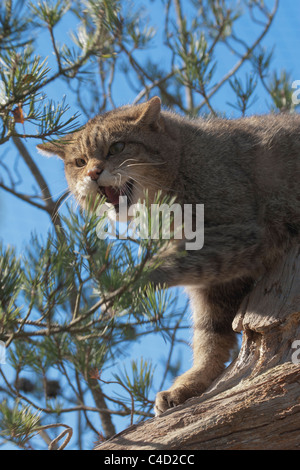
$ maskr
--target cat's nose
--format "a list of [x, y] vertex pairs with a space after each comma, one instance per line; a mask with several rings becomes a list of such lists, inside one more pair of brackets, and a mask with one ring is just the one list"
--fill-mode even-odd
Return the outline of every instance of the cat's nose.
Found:
[[90, 176], [91, 179], [95, 181], [98, 179], [103, 170], [98, 167], [93, 167], [92, 169], [88, 170], [87, 175]]

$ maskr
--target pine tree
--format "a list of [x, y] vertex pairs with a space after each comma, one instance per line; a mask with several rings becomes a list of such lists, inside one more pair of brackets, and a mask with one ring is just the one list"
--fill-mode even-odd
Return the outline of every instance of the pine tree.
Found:
[[[68, 195], [67, 191], [56, 199], [47, 183], [42, 168], [29, 149], [29, 144], [54, 139], [73, 131], [95, 114], [117, 107], [115, 83], [121, 77], [137, 103], [159, 93], [165, 106], [187, 115], [224, 115], [224, 110], [217, 108], [215, 97], [222, 86], [227, 87], [234, 99], [229, 105], [240, 115], [246, 115], [254, 102], [256, 90], [260, 86], [271, 110], [293, 113], [295, 106], [287, 72], [276, 72], [269, 80], [273, 54], [262, 47], [263, 39], [271, 27], [279, 2], [275, 0], [273, 10], [268, 10], [263, 1], [228, 2], [224, 0], [188, 1], [174, 0], [162, 1], [164, 16], [162, 31], [167, 60], [163, 65], [156, 58], [151, 49], [158, 36], [153, 20], [143, 9], [118, 0], [32, 1], [5, 0], [0, 7], [0, 142], [3, 150], [0, 157], [0, 188], [48, 215], [53, 227], [45, 237], [33, 235], [28, 248], [19, 256], [12, 247], [0, 244], [0, 345], [5, 346], [6, 363], [10, 369], [0, 365], [0, 435], [4, 444], [7, 440], [22, 448], [65, 448], [75, 430], [77, 439], [72, 448], [91, 448], [94, 441], [106, 439], [127, 425], [153, 416], [153, 378], [155, 365], [143, 356], [142, 347], [138, 360], [130, 357], [131, 346], [148, 335], [161, 336], [165, 342], [166, 352], [160, 389], [169, 376], [177, 374], [181, 362], [176, 362], [176, 351], [181, 340], [180, 332], [187, 327], [186, 310], [176, 291], [155, 291], [147, 285], [148, 260], [163, 246], [163, 241], [135, 240], [103, 240], [97, 237], [98, 216], [88, 211], [84, 213], [70, 207], [62, 214], [58, 209]], [[5, 150], [10, 143], [32, 176], [38, 192], [23, 192], [17, 165], [5, 157]], [[237, 59], [235, 65], [216, 81], [218, 49], [224, 47]], [[236, 26], [246, 13], [259, 32], [253, 43], [236, 35]], [[48, 95], [52, 84], [68, 86], [69, 96]], [[39, 47], [39, 37], [46, 34], [49, 40], [46, 54]], [[68, 23], [76, 26], [67, 39], [63, 34]], [[64, 429], [59, 436], [57, 429], [60, 425]], [[65, 37], [63, 44], [58, 38]]]

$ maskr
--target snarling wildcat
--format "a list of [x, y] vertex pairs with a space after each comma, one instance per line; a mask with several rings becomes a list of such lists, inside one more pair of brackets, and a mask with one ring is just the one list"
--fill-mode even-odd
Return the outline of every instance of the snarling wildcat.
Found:
[[203, 393], [222, 371], [236, 340], [232, 327], [232, 321], [243, 299], [250, 291], [257, 280], [285, 251], [291, 244], [299, 242], [300, 222], [300, 116], [287, 114], [249, 117], [232, 120], [215, 118], [209, 119], [190, 119], [162, 109], [159, 97], [154, 97], [146, 103], [122, 107], [93, 118], [79, 131], [60, 141], [38, 145], [42, 153], [59, 155], [64, 161], [66, 177], [71, 191], [83, 207], [88, 196], [99, 193], [105, 195], [108, 201], [117, 207], [120, 194], [127, 194], [130, 204], [137, 202], [147, 189], [150, 202], [158, 190], [175, 197], [179, 204], [204, 204], [205, 217], [204, 244], [201, 250], [187, 250], [185, 256], [181, 256], [183, 240], [177, 241], [173, 252], [164, 257], [162, 264], [152, 273], [151, 281], [156, 285], [185, 286], [189, 296], [193, 313], [194, 327], [193, 347], [194, 363], [191, 369], [176, 379], [170, 390], [157, 393], [155, 413], [159, 414], [191, 397]]

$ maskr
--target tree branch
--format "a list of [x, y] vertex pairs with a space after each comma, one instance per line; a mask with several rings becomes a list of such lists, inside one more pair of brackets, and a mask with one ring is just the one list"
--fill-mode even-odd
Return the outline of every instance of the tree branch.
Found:
[[44, 210], [45, 210], [45, 206], [41, 204], [34, 202], [30, 196], [25, 194], [20, 193], [11, 188], [0, 182], [0, 187], [6, 191], [12, 194], [22, 200], [39, 209]]
[[[21, 156], [30, 170], [38, 185], [41, 191], [42, 197], [45, 203], [45, 207], [38, 205], [39, 208], [46, 210], [50, 216], [55, 228], [57, 225], [61, 226], [61, 221], [59, 215], [57, 211], [57, 203], [54, 202], [46, 181], [43, 176], [38, 167], [29, 153], [25, 145], [19, 137], [13, 136], [12, 138], [14, 143], [18, 150]], [[31, 200], [31, 204], [36, 205], [38, 204], [32, 202]]]
[[205, 397], [189, 400], [188, 404], [183, 405], [172, 411], [167, 412], [160, 417], [151, 419], [144, 423], [132, 426], [101, 445], [97, 446], [95, 450], [161, 450], [300, 450], [299, 435], [298, 431], [300, 414], [299, 395], [299, 378], [300, 368], [289, 364], [279, 366], [273, 371], [255, 379], [245, 381], [242, 386], [238, 386], [214, 397]]
[[300, 449], [298, 429], [300, 416], [299, 389], [300, 360], [295, 360], [293, 344], [300, 339], [300, 291], [300, 246], [298, 244], [264, 276], [242, 304], [233, 323], [233, 329], [238, 332], [243, 331], [243, 340], [239, 356], [211, 386], [201, 397], [189, 399], [185, 404], [168, 411], [159, 417], [129, 428], [96, 448], [96, 450], [139, 450], [143, 449], [172, 450], [224, 450], [242, 450]]
[[[103, 409], [107, 410], [107, 406], [103, 394], [102, 390], [97, 380], [87, 377], [86, 379], [93, 396], [96, 405], [99, 410]], [[112, 437], [116, 432], [115, 428], [112, 422], [110, 414], [106, 412], [99, 411], [102, 427], [105, 434], [106, 438]]]
[[[273, 10], [269, 16], [268, 22], [267, 22], [263, 31], [247, 51], [230, 71], [214, 86], [212, 90], [208, 93], [207, 98], [210, 99], [223, 85], [225, 83], [235, 74], [251, 55], [254, 50], [261, 42], [269, 30], [273, 22], [275, 16], [278, 10], [279, 0], [275, 0], [275, 4]], [[198, 107], [197, 106], [198, 111], [208, 102], [204, 99]]]
[[[180, 0], [174, 0], [176, 14], [177, 22], [178, 27], [185, 53], [188, 54], [187, 39], [187, 33], [184, 24], [184, 19]], [[185, 91], [187, 103], [187, 108], [191, 113], [194, 109], [194, 104], [193, 91], [191, 87], [187, 86], [185, 86]]]

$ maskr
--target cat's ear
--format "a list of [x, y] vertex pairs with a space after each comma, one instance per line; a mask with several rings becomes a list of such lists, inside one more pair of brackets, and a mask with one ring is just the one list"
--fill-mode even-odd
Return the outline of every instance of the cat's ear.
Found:
[[62, 141], [51, 141], [53, 142], [48, 142], [36, 145], [38, 152], [44, 156], [50, 157], [54, 155], [55, 155], [63, 159], [65, 158], [66, 145], [67, 144]]
[[155, 96], [148, 101], [140, 105], [139, 106], [140, 113], [136, 121], [137, 124], [148, 125], [148, 126], [157, 127], [157, 128], [161, 127], [161, 101], [159, 97]]

